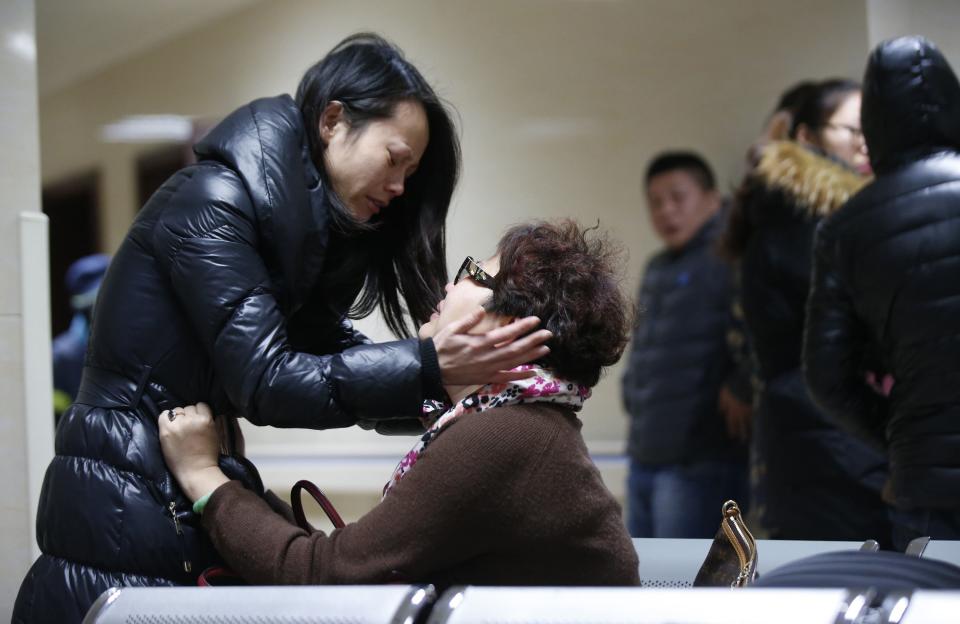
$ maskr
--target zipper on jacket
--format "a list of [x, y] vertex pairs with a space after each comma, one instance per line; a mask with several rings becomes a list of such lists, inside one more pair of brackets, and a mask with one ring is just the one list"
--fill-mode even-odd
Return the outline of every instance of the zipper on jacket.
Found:
[[176, 503], [172, 501], [167, 505], [173, 520], [179, 543], [183, 568], [186, 573], [190, 573], [192, 570], [192, 564], [186, 555], [186, 550], [184, 542], [184, 533], [177, 514]]

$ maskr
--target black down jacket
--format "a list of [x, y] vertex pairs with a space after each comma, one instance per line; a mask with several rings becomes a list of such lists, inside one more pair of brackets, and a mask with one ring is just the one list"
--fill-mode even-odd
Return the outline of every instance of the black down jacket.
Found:
[[879, 495], [886, 478], [886, 457], [839, 427], [835, 419], [815, 406], [807, 393], [800, 370], [806, 302], [810, 285], [815, 225], [836, 210], [867, 181], [842, 165], [793, 141], [773, 142], [764, 149], [760, 163], [743, 184], [725, 242], [729, 252], [739, 260], [741, 298], [746, 327], [757, 364], [759, 394], [754, 417], [752, 469], [753, 503], [772, 536], [783, 539], [862, 540], [871, 538], [886, 542], [889, 532], [886, 509]]
[[[892, 496], [898, 508], [960, 509], [960, 152], [960, 83], [940, 53], [923, 38], [905, 38], [883, 43], [870, 56], [865, 78], [862, 120], [876, 179], [822, 225], [817, 235], [813, 290], [809, 299], [804, 356], [805, 375], [814, 399], [854, 430], [889, 451]], [[889, 400], [863, 385], [864, 364], [874, 352], [895, 380]]]
[[46, 473], [39, 506], [37, 533], [42, 553], [23, 581], [13, 617], [14, 622], [78, 622], [100, 593], [112, 586], [191, 584], [213, 558], [206, 539], [162, 459], [155, 419], [163, 408], [206, 401], [220, 414], [238, 414], [258, 425], [320, 429], [349, 426], [359, 419], [418, 415], [422, 403], [421, 352], [436, 354], [414, 339], [373, 345], [353, 330], [343, 316], [362, 285], [363, 276], [336, 276], [338, 291], [324, 290], [339, 260], [333, 250], [342, 246], [331, 231], [328, 201], [319, 177], [308, 156], [301, 117], [291, 97], [256, 100], [231, 114], [194, 148], [200, 161], [178, 172], [157, 191], [136, 218], [101, 287], [78, 401], [63, 415], [56, 434], [56, 455]]
[[639, 322], [634, 331], [628, 365], [622, 380], [623, 402], [631, 418], [628, 452], [632, 459], [645, 463], [683, 463], [691, 461], [744, 459], [745, 447], [727, 436], [723, 417], [718, 410], [718, 396], [724, 383], [740, 399], [749, 403], [749, 370], [738, 365], [727, 333], [736, 332], [742, 337], [742, 326], [733, 315], [733, 290], [730, 267], [717, 255], [714, 246], [726, 214], [725, 210], [709, 220], [682, 250], [662, 250], [650, 259], [646, 267], [639, 294]]

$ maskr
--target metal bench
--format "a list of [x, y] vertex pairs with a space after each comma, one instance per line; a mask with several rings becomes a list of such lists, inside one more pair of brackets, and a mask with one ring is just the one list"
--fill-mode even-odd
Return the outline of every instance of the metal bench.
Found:
[[101, 595], [85, 617], [83, 624], [126, 624], [130, 623], [205, 624], [217, 623], [274, 624], [285, 622], [300, 624], [384, 624], [388, 623], [411, 624], [420, 620], [436, 599], [436, 593], [431, 586], [378, 585], [374, 586], [268, 586], [144, 588], [112, 588]]
[[[694, 579], [709, 550], [712, 539], [633, 538], [633, 545], [638, 554], [641, 586], [649, 588], [675, 588], [692, 587]], [[859, 550], [862, 546], [862, 542], [842, 541], [757, 540], [759, 572], [769, 571], [783, 564], [822, 552], [845, 550]]]
[[599, 623], [630, 624], [661, 624], [665, 622], [688, 622], [700, 624], [794, 624], [836, 624], [839, 613], [850, 611], [856, 596], [843, 589], [806, 589], [734, 591], [726, 588], [652, 589], [635, 588], [491, 587], [470, 586], [446, 590], [433, 609], [426, 624], [595, 624]]

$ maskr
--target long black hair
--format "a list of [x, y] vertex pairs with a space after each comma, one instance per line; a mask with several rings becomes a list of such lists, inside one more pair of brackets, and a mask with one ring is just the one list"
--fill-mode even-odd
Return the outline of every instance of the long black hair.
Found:
[[[349, 314], [352, 319], [366, 317], [378, 306], [389, 328], [396, 336], [407, 337], [412, 334], [404, 318], [405, 311], [418, 324], [426, 322], [441, 298], [447, 278], [445, 250], [445, 220], [459, 174], [461, 158], [460, 146], [453, 120], [446, 106], [419, 72], [395, 45], [373, 33], [359, 33], [342, 40], [322, 59], [305, 72], [297, 91], [296, 101], [304, 121], [311, 157], [331, 195], [334, 222], [340, 233], [351, 237], [350, 254], [365, 265], [364, 285]], [[405, 192], [369, 224], [358, 223], [332, 190], [324, 165], [324, 145], [319, 133], [320, 121], [326, 106], [333, 101], [340, 102], [351, 132], [361, 131], [370, 120], [390, 118], [399, 102], [413, 101], [423, 106], [429, 127], [429, 141], [416, 172], [405, 182]], [[406, 306], [400, 303], [401, 294]]]

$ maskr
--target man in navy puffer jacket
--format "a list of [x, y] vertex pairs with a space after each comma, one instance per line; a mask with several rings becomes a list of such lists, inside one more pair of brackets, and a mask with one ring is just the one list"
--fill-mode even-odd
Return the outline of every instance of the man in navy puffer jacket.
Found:
[[714, 249], [726, 216], [711, 170], [700, 156], [687, 152], [661, 154], [649, 164], [645, 178], [651, 222], [666, 248], [652, 257], [646, 268], [639, 296], [639, 318], [622, 387], [624, 404], [630, 416], [627, 526], [634, 537], [708, 538], [715, 533], [723, 501], [732, 498], [746, 506], [747, 473], [745, 440], [748, 434], [751, 398], [749, 367], [745, 357], [742, 320], [734, 318], [732, 269]]

